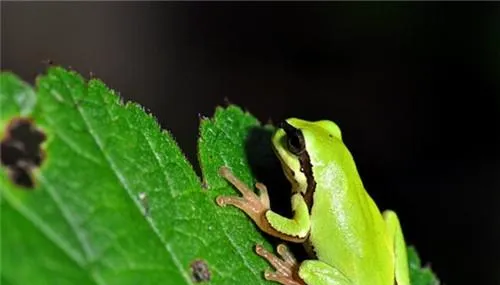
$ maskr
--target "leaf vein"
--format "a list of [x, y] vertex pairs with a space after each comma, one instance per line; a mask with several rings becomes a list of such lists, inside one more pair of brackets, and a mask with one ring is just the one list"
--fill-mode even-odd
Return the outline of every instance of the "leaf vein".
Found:
[[257, 280], [261, 280], [259, 275], [254, 268], [249, 265], [244, 255], [231, 237], [228, 233], [226, 228], [223, 225], [221, 221], [219, 212], [218, 210], [216, 215], [219, 217], [217, 220], [223, 233], [226, 237], [227, 239], [230, 243], [233, 248], [234, 248], [238, 255], [241, 259], [246, 268], [256, 276]]
[[34, 227], [44, 235], [51, 242], [57, 247], [63, 251], [77, 266], [84, 270], [85, 270], [85, 261], [78, 257], [80, 255], [68, 245], [55, 233], [53, 231], [44, 221], [39, 219], [32, 211], [18, 203], [14, 203], [9, 197], [6, 197], [10, 205], [28, 221], [32, 223]]
[[82, 250], [85, 255], [85, 258], [88, 263], [92, 254], [92, 250], [86, 238], [80, 235], [78, 231], [74, 222], [74, 219], [64, 205], [64, 202], [60, 198], [52, 186], [49, 182], [44, 176], [40, 174], [39, 178], [44, 184], [48, 194], [49, 194], [54, 202], [61, 212], [64, 219], [71, 229], [73, 233], [78, 240], [80, 244]]
[[[126, 179], [119, 170], [115, 164], [112, 158], [104, 151], [103, 147], [103, 143], [92, 127], [90, 121], [84, 113], [86, 112], [78, 105], [76, 105], [76, 110], [77, 110], [89, 133], [95, 142], [103, 156], [109, 165], [112, 171], [120, 183], [124, 188], [129, 196], [135, 204], [138, 211], [142, 216], [142, 207], [139, 202], [135, 199], [131, 188]], [[163, 238], [160, 234], [158, 229], [154, 223], [150, 219], [146, 219], [150, 228], [165, 248], [167, 252], [171, 254], [172, 259], [178, 268], [180, 272], [186, 281], [187, 284], [190, 284], [190, 281], [182, 267], [178, 262], [176, 258], [173, 254], [168, 243]], [[71, 91], [71, 88], [67, 87], [72, 100], [75, 101], [74, 95]], [[106, 104], [104, 104], [106, 112], [112, 117]], [[88, 94], [88, 84], [85, 89], [86, 94]]]

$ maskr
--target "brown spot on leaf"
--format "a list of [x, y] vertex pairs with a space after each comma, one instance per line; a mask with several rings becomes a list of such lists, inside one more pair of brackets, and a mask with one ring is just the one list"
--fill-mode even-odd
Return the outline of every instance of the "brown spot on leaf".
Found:
[[196, 260], [191, 263], [191, 276], [194, 282], [198, 283], [203, 282], [210, 281], [211, 276], [208, 267], [207, 263], [203, 260]]
[[7, 167], [11, 182], [23, 187], [32, 188], [36, 185], [32, 175], [32, 171], [36, 168], [40, 166], [45, 156], [40, 147], [41, 144], [46, 138], [45, 134], [36, 128], [31, 119], [25, 118], [14, 118], [9, 123], [6, 128], [4, 137], [1, 142], [0, 151], [0, 159], [1, 165]]

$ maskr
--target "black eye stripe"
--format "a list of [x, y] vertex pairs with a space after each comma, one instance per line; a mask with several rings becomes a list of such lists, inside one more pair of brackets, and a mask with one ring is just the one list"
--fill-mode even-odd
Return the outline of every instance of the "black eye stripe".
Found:
[[302, 132], [298, 129], [292, 126], [285, 121], [280, 124], [280, 127], [284, 130], [286, 134], [287, 146], [289, 151], [296, 155], [299, 155], [305, 151], [305, 141]]
[[312, 198], [316, 188], [316, 182], [312, 173], [312, 166], [311, 161], [309, 155], [305, 150], [305, 142], [303, 134], [300, 130], [287, 123], [288, 122], [284, 121], [278, 126], [285, 131], [286, 135], [287, 145], [289, 144], [288, 139], [290, 137], [295, 137], [299, 141], [301, 146], [301, 150], [296, 153], [291, 150], [289, 146], [288, 147], [291, 152], [298, 156], [298, 159], [300, 163], [300, 170], [305, 176], [307, 180], [307, 188], [305, 193], [304, 198], [308, 207], [309, 211], [311, 211], [313, 200]]

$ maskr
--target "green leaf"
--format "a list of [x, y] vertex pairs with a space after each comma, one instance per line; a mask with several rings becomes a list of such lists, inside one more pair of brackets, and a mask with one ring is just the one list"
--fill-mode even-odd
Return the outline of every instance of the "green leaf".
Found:
[[[42, 146], [45, 156], [40, 168], [33, 169], [34, 188], [30, 189], [13, 184], [9, 176], [11, 169], [3, 165], [0, 177], [2, 200], [2, 277], [14, 284], [42, 284], [49, 279], [59, 284], [157, 284], [161, 282], [175, 284], [191, 284], [191, 263], [202, 259], [208, 266], [213, 284], [232, 284], [237, 280], [246, 284], [263, 284], [261, 268], [265, 264], [251, 253], [253, 243], [265, 241], [250, 223], [226, 223], [220, 208], [213, 201], [220, 187], [226, 187], [226, 193], [232, 190], [214, 173], [205, 173], [205, 179], [215, 186], [203, 190], [200, 181], [169, 134], [161, 131], [156, 121], [136, 104], [122, 104], [115, 93], [98, 80], [91, 80], [87, 83], [78, 74], [52, 67], [47, 74], [37, 79], [36, 106], [28, 109], [24, 102], [33, 102], [33, 91], [12, 74], [3, 73], [0, 97], [2, 101], [2, 126], [7, 126], [14, 117], [30, 117], [36, 127], [47, 136]], [[216, 130], [217, 122], [205, 121], [205, 130], [209, 132], [212, 124]], [[234, 168], [245, 168], [245, 163], [234, 158]], [[231, 133], [244, 137], [245, 129], [232, 129]], [[246, 124], [258, 124], [248, 114]], [[219, 154], [214, 153], [215, 159], [220, 160]], [[209, 161], [203, 168], [210, 169]], [[27, 99], [19, 100], [22, 95]]]
[[31, 112], [36, 100], [35, 94], [30, 86], [24, 82], [18, 79], [15, 75], [8, 73], [3, 73], [0, 77], [0, 137], [3, 137], [3, 132], [9, 119], [15, 116], [21, 115], [21, 116], [29, 114]]
[[[0, 76], [0, 137], [2, 141], [2, 164], [0, 169], [1, 241], [1, 282], [8, 284], [194, 284], [203, 279], [212, 284], [273, 284], [263, 279], [263, 271], [270, 266], [253, 252], [256, 243], [272, 248], [252, 222], [240, 211], [217, 207], [215, 197], [221, 194], [235, 194], [235, 190], [216, 173], [220, 166], [227, 165], [245, 182], [252, 186], [257, 177], [267, 184], [266, 175], [271, 175], [278, 166], [269, 144], [272, 126], [262, 126], [258, 120], [236, 106], [217, 108], [212, 119], [204, 118], [200, 121], [199, 158], [203, 179], [199, 179], [170, 134], [160, 128], [155, 119], [135, 103], [121, 103], [118, 95], [98, 80], [84, 80], [79, 74], [54, 66], [37, 80], [36, 91], [13, 74], [4, 72]], [[23, 184], [18, 181], [33, 182]]]
[[410, 277], [412, 285], [436, 285], [441, 284], [437, 278], [430, 268], [426, 266], [422, 268], [421, 262], [415, 247], [411, 246], [408, 246], [408, 256], [410, 271]]

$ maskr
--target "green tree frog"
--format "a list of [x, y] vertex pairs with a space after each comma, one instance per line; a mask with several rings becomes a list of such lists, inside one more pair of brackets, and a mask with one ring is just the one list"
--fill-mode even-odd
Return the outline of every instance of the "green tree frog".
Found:
[[409, 285], [409, 269], [405, 241], [396, 212], [389, 210], [381, 212], [364, 187], [351, 153], [343, 143], [341, 131], [337, 124], [329, 120], [309, 121], [293, 118], [289, 118], [283, 122], [274, 134], [272, 140], [274, 150], [281, 163], [284, 174], [291, 184], [291, 201], [292, 217], [285, 217], [273, 211], [270, 207], [269, 197], [265, 185], [258, 183], [254, 186], [260, 191], [259, 195], [243, 183], [226, 167], [221, 167], [220, 174], [239, 190], [242, 196], [219, 196], [216, 200], [219, 206], [232, 205], [244, 211], [263, 232], [289, 242], [303, 243], [311, 258], [299, 263], [283, 243], [277, 246], [278, 257], [257, 244], [256, 253], [268, 261], [276, 270], [267, 270], [264, 275], [266, 279], [286, 285]]

